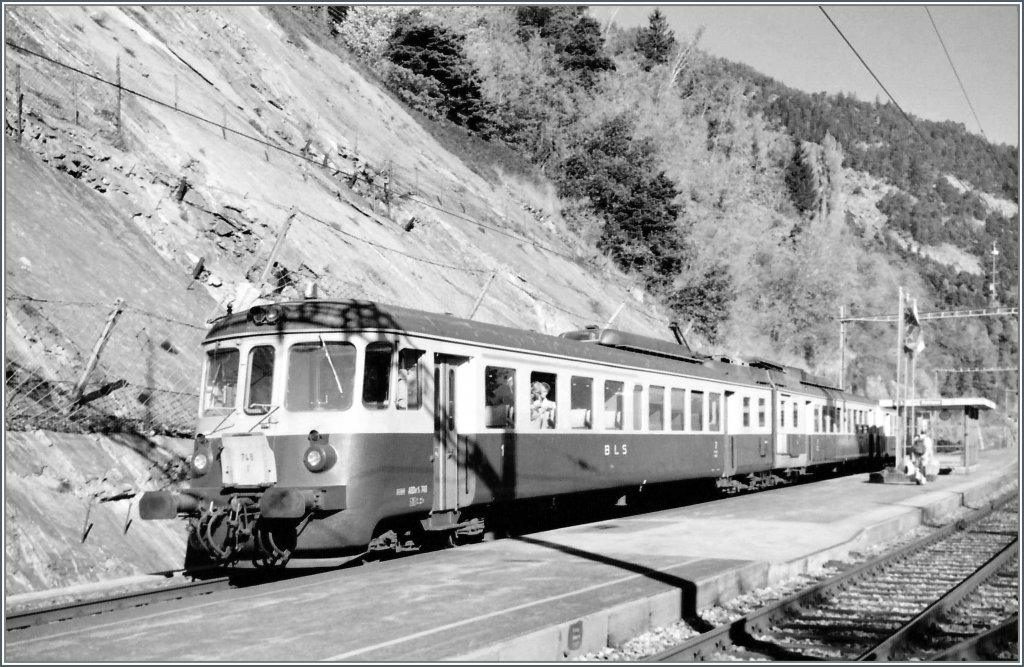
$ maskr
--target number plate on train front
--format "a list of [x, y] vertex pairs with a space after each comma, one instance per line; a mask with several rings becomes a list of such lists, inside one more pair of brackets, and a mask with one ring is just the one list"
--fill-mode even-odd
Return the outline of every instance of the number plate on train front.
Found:
[[225, 486], [266, 486], [276, 483], [276, 465], [273, 453], [264, 435], [251, 435], [247, 436], [224, 436], [223, 441], [223, 449], [221, 453], [222, 481]]

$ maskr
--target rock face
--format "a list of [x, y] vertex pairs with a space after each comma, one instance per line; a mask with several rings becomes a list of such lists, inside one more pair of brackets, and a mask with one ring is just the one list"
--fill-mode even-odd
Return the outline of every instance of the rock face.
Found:
[[[599, 254], [570, 235], [547, 189], [518, 185], [513, 178], [482, 176], [439, 142], [339, 49], [290, 34], [267, 7], [24, 7], [6, 10], [7, 40], [4, 65], [17, 76], [24, 103], [20, 119], [11, 112], [4, 145], [6, 289], [23, 298], [5, 320], [7, 386], [41, 386], [48, 396], [7, 404], [5, 428], [34, 429], [51, 425], [40, 416], [61, 416], [60, 387], [74, 386], [116, 298], [128, 303], [85, 391], [108, 387], [113, 419], [82, 428], [113, 428], [145, 422], [142, 431], [187, 434], [193, 423], [205, 323], [266, 267], [272, 249], [281, 239], [273, 285], [263, 286], [283, 296], [316, 279], [323, 298], [357, 298], [465, 316], [478, 305], [474, 319], [555, 334], [618, 316], [616, 326], [670, 336], [663, 311], [631, 294], [637, 285], [597, 261]], [[172, 483], [174, 457], [189, 454], [190, 442], [123, 435], [70, 435], [33, 430], [6, 433], [5, 536], [7, 594], [19, 593], [182, 567], [186, 532], [180, 522], [143, 522], [137, 519], [137, 493]], [[91, 77], [121, 81], [125, 94]], [[11, 407], [24, 406], [23, 419], [12, 425]], [[14, 100], [14, 76], [8, 76], [5, 99]]]
[[186, 536], [183, 522], [151, 522], [138, 519], [138, 496], [142, 491], [171, 487], [183, 469], [184, 459], [193, 447], [188, 440], [156, 437], [149, 439], [129, 434], [79, 435], [46, 431], [5, 432], [5, 588], [8, 595], [182, 568]]

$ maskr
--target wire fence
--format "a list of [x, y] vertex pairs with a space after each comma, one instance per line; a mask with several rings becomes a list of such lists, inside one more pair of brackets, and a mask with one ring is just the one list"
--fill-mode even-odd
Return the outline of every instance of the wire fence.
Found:
[[[341, 142], [333, 152], [297, 137], [263, 137], [238, 129], [244, 122], [229, 117], [223, 106], [212, 101], [208, 91], [194, 87], [196, 76], [174, 75], [174, 100], [161, 100], [146, 92], [145, 78], [151, 76], [123, 65], [119, 56], [114, 63], [74, 64], [63, 62], [8, 39], [6, 45], [23, 58], [17, 63], [6, 60], [6, 131], [16, 138], [45, 139], [48, 124], [53, 131], [60, 124], [79, 127], [88, 132], [101, 134], [117, 144], [134, 109], [128, 100], [162, 106], [218, 130], [226, 138], [238, 138], [251, 142], [269, 161], [273, 153], [298, 160], [310, 169], [320, 169], [326, 176], [366, 199], [375, 208], [378, 204], [391, 216], [393, 204], [413, 203], [531, 246], [543, 252], [575, 262], [587, 259], [569, 239], [561, 239], [561, 249], [527, 236], [528, 228], [548, 215], [505, 194], [502, 203], [505, 230], [482, 221], [495, 213], [487, 203], [465, 198], [465, 188], [456, 188], [455, 194], [422, 191], [418, 166], [405, 173], [391, 162], [373, 164], [357, 151]], [[45, 114], [47, 122], [26, 130], [26, 119], [41, 120]], [[179, 182], [178, 200], [190, 184]]]
[[[143, 106], [159, 105], [253, 147], [254, 159], [297, 159], [305, 174], [318, 174], [348, 188], [375, 211], [379, 210], [408, 231], [421, 222], [414, 217], [401, 223], [393, 214], [408, 204], [443, 213], [569, 261], [594, 263], [565, 238], [560, 249], [530, 236], [531, 227], [548, 216], [506, 195], [501, 227], [487, 222], [496, 218], [493, 203], [465, 196], [466, 188], [454, 187], [452, 192], [425, 192], [416, 165], [403, 172], [388, 161], [373, 166], [345, 142], [330, 150], [292, 133], [268, 133], [248, 119], [234, 118], [208, 89], [209, 81], [183, 61], [183, 66], [158, 72], [142, 69], [130, 50], [105, 62], [93, 62], [85, 52], [52, 57], [34, 43], [18, 44], [8, 38], [5, 62], [5, 134], [41, 153], [43, 160], [103, 192], [108, 183], [85, 146], [98, 138], [115, 146], [123, 146]], [[70, 431], [129, 430], [190, 435], [197, 410], [197, 388], [201, 363], [202, 319], [195, 324], [174, 321], [124, 305], [119, 311], [114, 304], [55, 301], [8, 293], [5, 323], [8, 343], [5, 358], [5, 427], [16, 430], [43, 428]], [[391, 294], [334, 276], [308, 276], [296, 270], [270, 276], [269, 296], [296, 297], [308, 279], [315, 279], [322, 297], [371, 299], [416, 307]], [[447, 270], [486, 276], [492, 269], [440, 262], [361, 238], [333, 223], [300, 211], [304, 216], [352, 240]], [[189, 188], [207, 188], [177, 175], [153, 172], [154, 165], [139, 165], [155, 180], [168, 184], [171, 196], [181, 203]], [[531, 300], [582, 321], [593, 316], [568, 310], [510, 279], [510, 288], [523, 292]], [[152, 92], [151, 77], [173, 78], [173, 98], [160, 99]], [[622, 304], [651, 322], [661, 322], [648, 309]], [[77, 139], [83, 151], [73, 148]]]
[[23, 295], [7, 294], [5, 317], [5, 428], [9, 430], [47, 429], [68, 432], [111, 432], [126, 431], [187, 437], [192, 433], [198, 405], [199, 343], [205, 333], [205, 328], [135, 309], [121, 300], [111, 304], [42, 300]]

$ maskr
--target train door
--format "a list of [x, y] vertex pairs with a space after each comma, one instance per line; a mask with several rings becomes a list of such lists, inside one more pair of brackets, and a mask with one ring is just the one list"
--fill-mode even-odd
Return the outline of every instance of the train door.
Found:
[[774, 449], [774, 454], [773, 458], [777, 464], [781, 456], [788, 454], [787, 441], [787, 437], [785, 431], [785, 418], [783, 414], [784, 406], [788, 405], [789, 396], [782, 394], [774, 386], [772, 389], [772, 425]]
[[735, 408], [734, 404], [738, 399], [733, 391], [726, 391], [722, 409], [723, 413], [721, 421], [724, 431], [724, 455], [722, 477], [730, 477], [736, 474], [736, 458], [735, 439], [738, 426], [734, 421], [741, 412]]
[[459, 368], [467, 362], [469, 358], [435, 353], [435, 393], [434, 492], [434, 511], [456, 510], [468, 502], [466, 496], [472, 497], [470, 476], [466, 468], [467, 455], [465, 438], [459, 438], [456, 421], [458, 401], [457, 381]]

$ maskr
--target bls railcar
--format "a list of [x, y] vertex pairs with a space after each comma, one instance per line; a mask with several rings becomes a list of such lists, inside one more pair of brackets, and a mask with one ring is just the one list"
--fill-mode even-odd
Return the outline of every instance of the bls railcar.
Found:
[[199, 413], [188, 487], [179, 492], [146, 492], [139, 505], [142, 519], [188, 518], [190, 535], [186, 563], [252, 561], [277, 565], [291, 559], [334, 558], [371, 549], [401, 548], [402, 534], [410, 530], [441, 536], [473, 536], [483, 531], [489, 508], [515, 512], [518, 502], [581, 492], [616, 491], [665, 482], [708, 479], [727, 489], [772, 484], [819, 467], [866, 463], [879, 468], [894, 446], [887, 434], [891, 419], [874, 401], [846, 393], [800, 370], [761, 360], [743, 362], [697, 357], [686, 346], [620, 331], [589, 329], [553, 336], [369, 302], [308, 300], [255, 307], [217, 320], [206, 337]]

